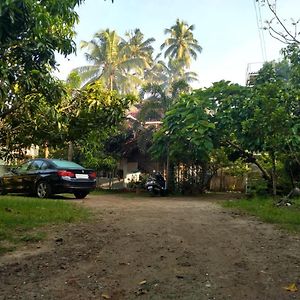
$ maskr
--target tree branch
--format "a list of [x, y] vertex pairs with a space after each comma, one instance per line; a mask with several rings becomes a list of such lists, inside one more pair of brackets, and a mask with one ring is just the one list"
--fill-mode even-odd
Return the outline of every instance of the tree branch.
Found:
[[[270, 35], [276, 39], [277, 39], [282, 42], [287, 44], [295, 42], [294, 41], [294, 39], [289, 38], [281, 33], [277, 31], [272, 27], [269, 24], [269, 31]], [[277, 36], [277, 37], [272, 34], [273, 31]], [[278, 38], [280, 37], [284, 39], [283, 41]]]
[[[283, 29], [287, 34], [287, 35], [291, 37], [292, 40], [291, 41], [296, 43], [299, 44], [300, 44], [300, 41], [296, 39], [297, 33], [294, 37], [286, 27], [279, 17], [276, 12], [271, 5], [269, 0], [266, 0], [268, 6], [270, 10], [276, 19]], [[288, 41], [289, 40], [283, 36], [285, 35], [281, 34], [279, 35], [282, 37], [284, 37], [284, 39]], [[271, 26], [271, 24], [269, 24], [269, 28], [272, 28], [274, 30]]]
[[[274, 30], [271, 28], [269, 28], [269, 32], [270, 36], [277, 40], [281, 42], [281, 43], [288, 44], [288, 43], [285, 38], [280, 35], [279, 34], [280, 37], [274, 35], [271, 31], [271, 29]], [[279, 38], [281, 37], [284, 39]]]
[[262, 173], [264, 178], [269, 181], [271, 181], [271, 177], [269, 173], [265, 170], [257, 160], [253, 154], [248, 152], [247, 152], [238, 145], [237, 145], [232, 142], [228, 140], [226, 140], [225, 143], [234, 148], [240, 151], [243, 155], [244, 156], [252, 161], [259, 169]]

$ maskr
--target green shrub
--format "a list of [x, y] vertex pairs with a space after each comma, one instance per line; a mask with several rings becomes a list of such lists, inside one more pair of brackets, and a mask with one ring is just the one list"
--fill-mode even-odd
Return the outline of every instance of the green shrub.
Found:
[[259, 175], [261, 174], [250, 174], [248, 178], [247, 185], [246, 194], [249, 196], [258, 196], [267, 195], [268, 193], [268, 182]]

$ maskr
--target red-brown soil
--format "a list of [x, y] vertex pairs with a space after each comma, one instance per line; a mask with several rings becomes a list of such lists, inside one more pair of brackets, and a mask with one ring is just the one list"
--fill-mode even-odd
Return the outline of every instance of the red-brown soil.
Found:
[[0, 299], [137, 299], [200, 299], [271, 300], [300, 299], [300, 292], [293, 292], [283, 289], [294, 282], [300, 289], [300, 236], [287, 233], [276, 228], [272, 225], [265, 224], [252, 217], [244, 216], [223, 208], [217, 203], [218, 197], [204, 197], [156, 198], [142, 197], [128, 198], [115, 195], [107, 196], [89, 196], [79, 204], [92, 209], [95, 214], [95, 219], [87, 223], [48, 227], [48, 239], [38, 244], [28, 245], [13, 253], [0, 257]]

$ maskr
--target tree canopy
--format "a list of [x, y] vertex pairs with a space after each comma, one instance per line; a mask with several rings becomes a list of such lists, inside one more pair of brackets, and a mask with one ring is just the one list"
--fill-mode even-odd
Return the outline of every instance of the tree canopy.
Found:
[[145, 40], [143, 35], [139, 29], [137, 29], [133, 32], [129, 32], [126, 34], [127, 40], [123, 39], [114, 31], [108, 29], [97, 32], [94, 36], [94, 39], [88, 42], [84, 41], [81, 42], [81, 47], [88, 49], [85, 55], [88, 62], [93, 63], [91, 65], [80, 67], [76, 69], [81, 77], [84, 84], [89, 83], [95, 80], [102, 80], [105, 86], [111, 90], [115, 89], [124, 93], [133, 92], [136, 88], [137, 85], [141, 85], [141, 81], [144, 75], [144, 69], [148, 69], [152, 61], [152, 57], [153, 49], [151, 44], [154, 40], [153, 38]]
[[27, 103], [26, 99], [34, 97], [36, 102], [41, 96], [46, 97], [48, 101], [55, 101], [62, 95], [62, 87], [60, 83], [51, 76], [51, 72], [56, 65], [55, 56], [55, 52], [61, 53], [65, 56], [75, 51], [75, 45], [73, 39], [75, 33], [73, 26], [78, 20], [78, 16], [75, 10], [76, 5], [80, 4], [83, 0], [69, 0], [63, 1], [55, 0], [51, 2], [51, 5], [45, 1], [27, 0], [14, 0], [10, 1], [1, 1], [0, 6], [0, 118], [3, 118], [18, 107]]
[[[161, 130], [155, 136], [152, 148], [154, 154], [164, 160], [168, 159], [175, 164], [182, 163], [190, 165], [201, 164], [205, 161], [209, 164], [214, 163], [216, 157], [223, 157], [223, 167], [230, 162], [242, 161], [246, 164], [256, 165], [260, 171], [269, 189], [275, 196], [278, 189], [288, 189], [296, 184], [296, 174], [292, 172], [297, 164], [300, 169], [300, 116], [300, 92], [298, 80], [294, 80], [299, 77], [299, 48], [289, 46], [285, 51], [285, 60], [277, 63], [273, 62], [265, 63], [256, 78], [253, 86], [242, 86], [224, 81], [214, 83], [211, 87], [195, 91], [190, 95], [181, 95], [177, 103], [172, 106], [166, 114]], [[223, 153], [228, 157], [224, 159]]]

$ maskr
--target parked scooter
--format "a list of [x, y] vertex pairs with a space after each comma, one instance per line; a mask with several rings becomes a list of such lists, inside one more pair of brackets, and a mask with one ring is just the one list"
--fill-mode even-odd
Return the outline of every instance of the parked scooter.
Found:
[[147, 180], [145, 184], [145, 187], [151, 196], [159, 195], [161, 196], [165, 196], [167, 193], [166, 186], [166, 182], [163, 176], [158, 172], [152, 174], [154, 175], [150, 175]]

